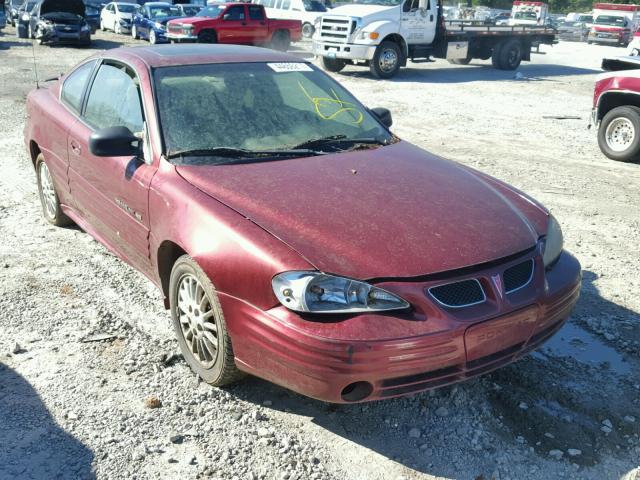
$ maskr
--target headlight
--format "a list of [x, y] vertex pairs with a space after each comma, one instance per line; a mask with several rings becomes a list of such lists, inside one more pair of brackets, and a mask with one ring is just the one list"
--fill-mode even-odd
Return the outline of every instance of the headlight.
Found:
[[547, 233], [544, 240], [543, 251], [543, 261], [546, 268], [551, 267], [561, 254], [563, 247], [563, 235], [560, 226], [553, 215], [549, 215]]
[[361, 281], [310, 271], [291, 271], [276, 275], [272, 280], [272, 286], [275, 294], [281, 304], [290, 309], [299, 312], [322, 313], [346, 313], [384, 311], [406, 309], [410, 306], [408, 302], [389, 292]]
[[25, 13], [25, 14], [22, 15], [22, 21], [27, 22], [30, 20], [30, 15]]
[[155, 28], [158, 29], [162, 30], [164, 27], [164, 25], [162, 23], [158, 22], [155, 23]]

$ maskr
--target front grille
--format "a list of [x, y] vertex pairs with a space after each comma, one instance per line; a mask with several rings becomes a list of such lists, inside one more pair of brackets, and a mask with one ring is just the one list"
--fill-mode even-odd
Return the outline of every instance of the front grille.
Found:
[[530, 283], [533, 277], [534, 265], [533, 258], [511, 267], [504, 271], [503, 276], [505, 293], [509, 294], [524, 287]]
[[168, 32], [175, 33], [181, 33], [183, 32], [183, 28], [182, 25], [176, 25], [170, 24], [168, 27]]
[[460, 308], [483, 303], [486, 299], [483, 289], [478, 280], [474, 279], [466, 280], [432, 287], [428, 290], [431, 296], [439, 303], [447, 307], [454, 308]]
[[351, 19], [348, 17], [333, 17], [323, 16], [321, 20], [320, 33], [320, 38], [324, 40], [332, 42], [347, 43], [351, 27]]

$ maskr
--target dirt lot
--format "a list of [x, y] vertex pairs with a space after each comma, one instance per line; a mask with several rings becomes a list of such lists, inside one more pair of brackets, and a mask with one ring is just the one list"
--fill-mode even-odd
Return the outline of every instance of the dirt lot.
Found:
[[[24, 99], [33, 84], [33, 51], [41, 80], [60, 73], [97, 49], [118, 47], [132, 39], [98, 32], [92, 49], [34, 47], [16, 39], [9, 27], [0, 37], [0, 334], [0, 478], [110, 478], [421, 479], [439, 477], [470, 479], [640, 479], [640, 181], [640, 165], [614, 163], [601, 156], [594, 135], [587, 130], [594, 81], [602, 56], [622, 53], [620, 49], [565, 42], [542, 51], [515, 73], [492, 70], [486, 61], [458, 67], [442, 61], [405, 68], [393, 81], [374, 81], [364, 69], [350, 68], [336, 77], [369, 106], [386, 106], [393, 110], [396, 134], [428, 150], [472, 166], [519, 187], [552, 208], [564, 228], [566, 246], [580, 258], [584, 271], [583, 295], [568, 325], [545, 348], [498, 372], [461, 385], [403, 399], [356, 406], [334, 406], [316, 402], [254, 378], [223, 391], [199, 383], [178, 354], [168, 316], [154, 287], [80, 230], [52, 228], [41, 217], [33, 171], [23, 145]], [[115, 338], [86, 343], [97, 332], [112, 334]], [[579, 120], [546, 118], [569, 115]]]

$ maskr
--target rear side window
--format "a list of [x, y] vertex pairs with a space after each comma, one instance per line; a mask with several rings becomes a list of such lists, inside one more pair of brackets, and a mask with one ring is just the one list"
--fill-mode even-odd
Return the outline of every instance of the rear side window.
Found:
[[134, 73], [125, 67], [108, 64], [102, 64], [90, 89], [84, 114], [84, 118], [88, 124], [97, 129], [119, 126], [125, 126], [135, 133], [143, 131], [143, 117], [138, 84]]
[[259, 6], [255, 5], [251, 5], [248, 7], [249, 17], [252, 20], [256, 20], [260, 21], [265, 19], [264, 18], [263, 8]]
[[89, 77], [95, 64], [95, 61], [89, 61], [76, 69], [64, 81], [61, 92], [61, 98], [63, 102], [77, 113], [80, 113], [83, 93]]
[[290, 0], [284, 0], [281, 7], [282, 9], [287, 10], [290, 8]]

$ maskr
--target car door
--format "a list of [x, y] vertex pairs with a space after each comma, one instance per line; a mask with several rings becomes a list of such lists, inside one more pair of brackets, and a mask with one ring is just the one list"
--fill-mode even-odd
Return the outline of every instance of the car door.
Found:
[[149, 271], [149, 236], [148, 191], [151, 180], [156, 171], [156, 166], [141, 158], [121, 157], [99, 157], [92, 155], [89, 149], [89, 140], [92, 133], [99, 129], [116, 126], [125, 126], [142, 137], [146, 129], [137, 76], [131, 67], [110, 60], [104, 60], [97, 69], [90, 87], [85, 97], [82, 115], [71, 128], [69, 135], [69, 185], [80, 212], [93, 229], [93, 233], [108, 246], [131, 264], [144, 271]]
[[150, 11], [147, 5], [141, 9], [141, 14], [139, 20], [138, 27], [138, 31], [142, 38], [148, 38], [151, 20], [150, 19]]
[[437, 16], [435, 10], [437, 3], [433, 0], [406, 0], [403, 5], [401, 17], [401, 33], [409, 44], [429, 44], [433, 42], [435, 35], [437, 22]]
[[221, 43], [251, 43], [251, 39], [247, 28], [246, 27], [246, 13], [244, 5], [233, 5], [226, 8], [222, 16], [222, 20], [217, 28], [218, 40]]
[[251, 39], [251, 43], [256, 44], [263, 43], [268, 34], [268, 30], [265, 12], [263, 6], [254, 4], [252, 4], [247, 6], [248, 16], [246, 29]]

